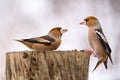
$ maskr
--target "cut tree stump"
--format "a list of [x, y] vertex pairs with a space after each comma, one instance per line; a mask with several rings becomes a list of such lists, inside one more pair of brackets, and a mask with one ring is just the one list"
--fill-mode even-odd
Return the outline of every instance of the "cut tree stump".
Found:
[[83, 51], [22, 51], [20, 52], [8, 52], [6, 55], [6, 80], [88, 80], [89, 62], [90, 56], [87, 52]]

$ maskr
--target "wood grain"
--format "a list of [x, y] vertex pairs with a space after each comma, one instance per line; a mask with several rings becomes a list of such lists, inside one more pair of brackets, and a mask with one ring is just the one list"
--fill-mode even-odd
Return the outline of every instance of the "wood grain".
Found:
[[6, 80], [88, 80], [89, 62], [90, 56], [87, 52], [81, 51], [22, 51], [20, 52], [8, 52], [6, 55]]

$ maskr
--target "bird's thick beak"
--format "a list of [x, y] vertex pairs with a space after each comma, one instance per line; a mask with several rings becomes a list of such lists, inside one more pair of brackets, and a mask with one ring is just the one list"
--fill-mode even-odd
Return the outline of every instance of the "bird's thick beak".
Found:
[[80, 21], [80, 25], [86, 25], [86, 21], [82, 21], [81, 23]]
[[68, 29], [61, 29], [61, 33], [64, 33], [68, 31]]

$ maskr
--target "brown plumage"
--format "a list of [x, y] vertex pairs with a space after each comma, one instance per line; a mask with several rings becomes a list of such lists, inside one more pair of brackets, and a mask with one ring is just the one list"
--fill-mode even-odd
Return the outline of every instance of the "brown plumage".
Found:
[[67, 29], [62, 29], [62, 27], [54, 27], [54, 28], [50, 30], [48, 34], [44, 36], [27, 39], [17, 40], [15, 40], [21, 42], [22, 43], [28, 47], [29, 48], [33, 50], [56, 50], [59, 46], [61, 43], [61, 38], [63, 33], [67, 31]]
[[83, 21], [79, 24], [83, 25], [81, 24], [86, 25], [87, 25], [89, 29], [88, 33], [88, 37], [90, 45], [94, 51], [96, 56], [98, 57], [98, 61], [94, 69], [93, 68], [93, 72], [101, 63], [104, 63], [105, 68], [107, 69], [107, 61], [109, 57], [110, 60], [112, 64], [113, 62], [111, 56], [111, 49], [105, 36], [103, 33], [101, 25], [96, 17], [92, 16], [89, 16], [85, 18], [84, 21]]

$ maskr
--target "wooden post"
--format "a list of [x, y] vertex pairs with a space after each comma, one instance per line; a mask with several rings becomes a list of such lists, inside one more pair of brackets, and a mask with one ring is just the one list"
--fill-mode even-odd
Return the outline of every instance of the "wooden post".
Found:
[[89, 60], [90, 56], [87, 52], [81, 51], [24, 51], [20, 52], [10, 52], [6, 54], [6, 80], [88, 80], [88, 76]]

